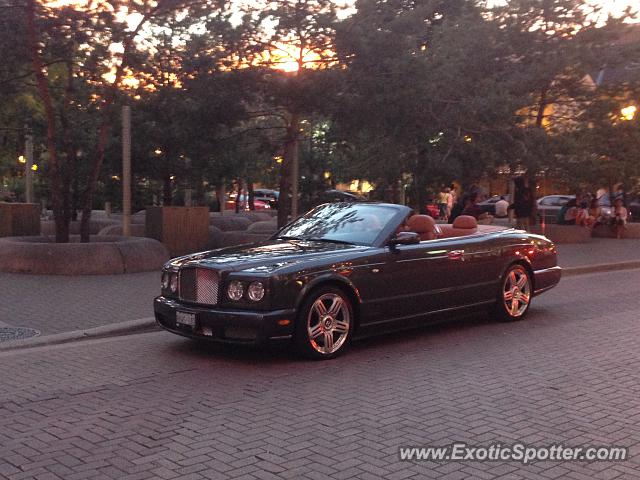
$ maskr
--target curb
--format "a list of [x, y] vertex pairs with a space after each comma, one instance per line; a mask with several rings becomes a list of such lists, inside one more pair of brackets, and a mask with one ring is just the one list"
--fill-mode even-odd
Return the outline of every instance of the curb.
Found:
[[572, 276], [592, 273], [613, 271], [635, 269], [640, 268], [640, 260], [633, 260], [631, 261], [627, 261], [608, 264], [599, 264], [582, 266], [572, 267], [562, 267], [562, 276]]
[[62, 344], [80, 340], [93, 339], [126, 335], [136, 333], [142, 333], [152, 331], [156, 329], [155, 317], [149, 317], [140, 319], [128, 321], [107, 325], [87, 329], [29, 338], [24, 340], [17, 340], [0, 343], [0, 353], [7, 351], [32, 348]]

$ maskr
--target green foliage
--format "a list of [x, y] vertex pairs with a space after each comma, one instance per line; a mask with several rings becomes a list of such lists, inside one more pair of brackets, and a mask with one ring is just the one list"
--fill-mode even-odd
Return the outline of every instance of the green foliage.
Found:
[[[121, 104], [133, 106], [133, 166], [138, 207], [154, 200], [174, 201], [189, 187], [199, 203], [207, 202], [207, 191], [241, 180], [286, 188], [293, 154], [299, 155], [303, 202], [310, 203], [319, 190], [356, 179], [364, 179], [391, 190], [407, 184], [414, 204], [423, 205], [425, 193], [455, 179], [467, 185], [505, 166], [534, 173], [544, 171], [564, 179], [571, 187], [637, 177], [638, 121], [619, 122], [619, 107], [640, 102], [637, 85], [623, 84], [600, 89], [584, 78], [596, 75], [606, 57], [608, 66], [626, 62], [631, 54], [610, 47], [625, 28], [619, 20], [596, 26], [596, 19], [579, 0], [512, 0], [490, 9], [482, 2], [463, 0], [357, 0], [355, 13], [340, 21], [335, 2], [292, 0], [249, 2], [239, 18], [238, 11], [223, 2], [169, 0], [156, 3], [118, 0], [107, 9], [50, 8], [38, 3], [36, 24], [54, 109], [55, 147], [60, 161], [63, 193], [67, 210], [79, 208], [80, 195], [91, 190], [94, 169], [98, 166], [97, 201], [120, 202], [121, 148], [119, 127], [108, 131], [103, 165], [99, 162], [101, 126], [119, 124]], [[15, 160], [22, 152], [24, 123], [34, 130], [45, 190], [51, 192], [50, 160], [45, 153], [47, 123], [41, 94], [34, 86], [22, 7], [0, 9], [0, 129], [0, 176], [15, 177], [19, 172]], [[125, 90], [113, 84], [114, 67], [123, 61], [121, 74], [137, 80]], [[113, 12], [124, 6], [137, 15], [129, 20]], [[278, 68], [297, 64], [297, 71], [284, 72]], [[282, 165], [273, 159], [284, 156]]]

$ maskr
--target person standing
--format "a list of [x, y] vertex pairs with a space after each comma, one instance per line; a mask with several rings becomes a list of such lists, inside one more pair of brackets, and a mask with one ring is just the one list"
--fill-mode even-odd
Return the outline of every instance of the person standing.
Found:
[[449, 188], [449, 195], [447, 209], [447, 218], [451, 217], [451, 213], [455, 204], [457, 200], [457, 196], [455, 190], [455, 186], [452, 184]]
[[526, 186], [525, 181], [523, 177], [517, 177], [514, 181], [515, 185], [514, 200], [511, 206], [510, 206], [514, 211], [516, 219], [516, 226], [518, 229], [529, 230], [531, 225], [530, 219], [533, 213], [534, 201], [533, 194], [530, 188]]
[[449, 214], [450, 189], [447, 187], [442, 189], [438, 195], [439, 217], [442, 221], [443, 220], [447, 221]]

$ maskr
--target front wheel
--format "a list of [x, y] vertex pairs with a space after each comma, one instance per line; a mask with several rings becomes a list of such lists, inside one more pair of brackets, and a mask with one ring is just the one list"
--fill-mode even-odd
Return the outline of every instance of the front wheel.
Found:
[[349, 298], [342, 290], [332, 287], [323, 287], [312, 292], [302, 303], [296, 325], [295, 340], [296, 350], [305, 357], [315, 359], [330, 359], [342, 353], [348, 345], [352, 335], [354, 323], [353, 307]]
[[530, 306], [532, 294], [532, 283], [530, 275], [525, 267], [518, 264], [513, 264], [505, 273], [503, 277], [495, 308], [499, 320], [504, 321], [513, 321], [523, 319], [526, 315]]

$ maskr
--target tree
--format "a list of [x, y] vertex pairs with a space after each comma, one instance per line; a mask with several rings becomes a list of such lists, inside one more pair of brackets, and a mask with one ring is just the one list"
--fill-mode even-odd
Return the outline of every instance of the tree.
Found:
[[515, 110], [520, 104], [504, 75], [510, 69], [507, 60], [510, 53], [496, 24], [489, 21], [471, 2], [445, 2], [431, 1], [417, 2], [360, 0], [357, 4], [359, 11], [340, 26], [336, 42], [338, 55], [347, 63], [335, 113], [335, 134], [343, 136], [339, 142], [360, 167], [393, 192], [406, 173], [410, 172], [414, 207], [424, 209], [426, 187], [465, 175], [467, 169], [479, 174], [486, 168], [491, 155], [480, 148], [513, 127]]
[[280, 182], [278, 221], [279, 226], [286, 224], [289, 213], [297, 214], [299, 164], [299, 139], [301, 123], [305, 115], [313, 114], [319, 99], [310, 95], [318, 71], [332, 66], [336, 61], [332, 46], [337, 15], [335, 3], [329, 0], [283, 0], [276, 2], [263, 2], [259, 5], [252, 4], [252, 10], [247, 12], [247, 23], [254, 26], [249, 39], [248, 61], [263, 73], [263, 97], [269, 105], [269, 111], [264, 112], [263, 118], [274, 117], [280, 120], [283, 133], [281, 140], [283, 161]]
[[80, 173], [76, 133], [72, 123], [81, 119], [84, 128], [91, 127], [94, 136], [85, 157], [90, 160], [83, 183], [77, 182], [82, 210], [81, 240], [89, 241], [89, 224], [93, 199], [105, 155], [111, 126], [115, 118], [114, 106], [121, 93], [123, 79], [134, 73], [136, 61], [146, 53], [138, 39], [142, 31], [152, 36], [162, 30], [161, 26], [181, 21], [185, 16], [195, 22], [219, 8], [221, 4], [200, 0], [168, 0], [160, 2], [149, 2], [145, 0], [121, 1], [62, 7], [49, 7], [34, 0], [24, 0], [27, 44], [39, 95], [44, 109], [47, 127], [48, 172], [51, 190], [51, 199], [56, 227], [56, 240], [60, 242], [68, 241], [68, 229], [72, 207], [72, 185]]

